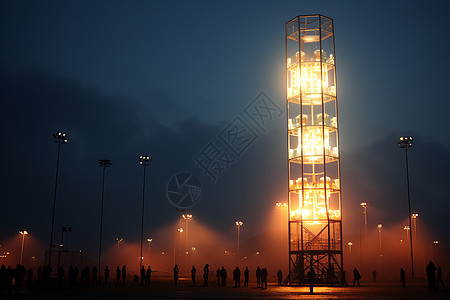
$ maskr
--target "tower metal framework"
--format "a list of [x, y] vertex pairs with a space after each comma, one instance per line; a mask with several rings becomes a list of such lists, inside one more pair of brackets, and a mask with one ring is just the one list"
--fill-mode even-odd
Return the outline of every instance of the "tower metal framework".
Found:
[[287, 125], [288, 152], [289, 234], [289, 275], [286, 282], [292, 285], [307, 283], [306, 274], [312, 267], [316, 275], [316, 282], [330, 285], [340, 283], [344, 280], [343, 273], [340, 170], [338, 135], [336, 77], [333, 19], [320, 15], [306, 15], [296, 17], [286, 23], [286, 31]]

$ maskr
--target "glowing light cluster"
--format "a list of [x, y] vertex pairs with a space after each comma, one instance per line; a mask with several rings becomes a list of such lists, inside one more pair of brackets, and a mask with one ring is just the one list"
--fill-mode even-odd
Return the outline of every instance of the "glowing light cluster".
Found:
[[[291, 58], [287, 58], [288, 78], [287, 94], [288, 98], [292, 98], [300, 96], [300, 89], [308, 102], [308, 100], [315, 104], [320, 104], [322, 100], [322, 93], [334, 96], [336, 95], [336, 86], [329, 81], [328, 72], [334, 69], [334, 57], [331, 53], [324, 62], [320, 64], [321, 56], [319, 49], [314, 52], [314, 58], [308, 60], [305, 55], [305, 52], [301, 51], [301, 55], [297, 52], [293, 63]], [[322, 57], [325, 58], [326, 54], [322, 49]], [[299, 64], [299, 55], [301, 61]]]

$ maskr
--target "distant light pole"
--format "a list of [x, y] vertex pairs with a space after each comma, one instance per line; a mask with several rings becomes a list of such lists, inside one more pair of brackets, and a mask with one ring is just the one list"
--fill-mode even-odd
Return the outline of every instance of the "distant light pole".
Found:
[[236, 221], [235, 223], [237, 227], [237, 247], [238, 253], [237, 258], [238, 266], [240, 262], [240, 226], [244, 225], [242, 221]]
[[116, 237], [117, 245], [117, 260], [119, 263], [120, 254], [119, 252], [120, 242], [124, 240], [123, 239], [122, 237]]
[[58, 247], [58, 253], [57, 268], [59, 271], [60, 263], [60, 257], [61, 249], [65, 250], [64, 249], [64, 233], [66, 232], [70, 232], [72, 231], [72, 227], [62, 227], [61, 241], [59, 242]]
[[439, 242], [437, 241], [439, 240], [434, 240], [432, 245], [431, 258], [432, 261], [435, 260], [437, 261], [437, 254], [434, 252], [436, 252], [436, 248]]
[[181, 216], [186, 222], [186, 227], [185, 244], [185, 255], [186, 271], [188, 271], [188, 228], [189, 220], [192, 220], [193, 217], [192, 214], [182, 214], [182, 216]]
[[142, 156], [142, 154], [139, 158], [140, 162], [140, 165], [143, 166], [143, 183], [142, 204], [142, 211], [141, 230], [140, 249], [139, 270], [141, 269], [142, 265], [143, 256], [142, 255], [143, 240], [144, 222], [144, 213], [145, 193], [145, 187], [146, 167], [150, 165], [151, 159], [149, 156]]
[[351, 254], [352, 250], [352, 246], [353, 244], [350, 240], [348, 243], [349, 250], [349, 254]]
[[182, 236], [182, 232], [184, 231], [183, 228], [178, 228], [177, 230], [179, 233], [179, 256], [181, 256], [181, 252]]
[[[408, 154], [408, 148], [412, 147], [413, 143], [413, 138], [411, 137], [400, 137], [398, 143], [399, 147], [405, 149], [406, 169], [407, 188], [408, 204], [408, 210], [409, 226], [411, 229], [411, 214], [410, 195], [409, 178], [408, 157], [407, 152]], [[414, 265], [412, 239], [412, 233], [413, 232], [409, 231], [410, 237], [410, 249], [411, 265], [412, 279], [414, 279]]]
[[150, 266], [150, 245], [152, 241], [152, 240], [151, 238], [147, 238], [148, 246], [148, 263]]
[[20, 256], [20, 260], [19, 264], [22, 265], [23, 260], [23, 256], [24, 244], [25, 235], [28, 235], [28, 232], [25, 230], [21, 231], [18, 232], [22, 235], [21, 251]]
[[378, 228], [379, 242], [379, 249], [380, 257], [384, 256], [382, 254], [382, 224], [378, 224]]
[[362, 260], [363, 244], [364, 246], [364, 255], [368, 254], [367, 253], [367, 207], [371, 204], [368, 202], [362, 202], [360, 204], [363, 209], [364, 219], [364, 225], [365, 231], [364, 244], [361, 240], [360, 243], [360, 251], [361, 269], [362, 267]]
[[58, 144], [57, 158], [56, 169], [55, 181], [54, 196], [53, 202], [52, 217], [51, 234], [49, 248], [49, 256], [48, 265], [51, 265], [51, 260], [52, 248], [54, 247], [53, 242], [54, 225], [55, 213], [56, 204], [57, 192], [58, 174], [59, 170], [60, 152], [61, 144], [64, 144], [68, 142], [66, 133], [59, 132], [54, 134], [53, 133], [54, 142]]
[[279, 202], [275, 204], [280, 208], [280, 258], [283, 260], [281, 261], [285, 260], [283, 258], [283, 220], [282, 215], [283, 206], [284, 208], [287, 204], [285, 203]]
[[101, 200], [101, 204], [100, 225], [99, 246], [98, 267], [98, 271], [101, 272], [101, 260], [102, 240], [102, 228], [103, 216], [104, 192], [105, 172], [106, 168], [111, 166], [112, 164], [110, 160], [106, 159], [99, 159], [98, 162], [98, 166], [102, 168], [102, 185]]

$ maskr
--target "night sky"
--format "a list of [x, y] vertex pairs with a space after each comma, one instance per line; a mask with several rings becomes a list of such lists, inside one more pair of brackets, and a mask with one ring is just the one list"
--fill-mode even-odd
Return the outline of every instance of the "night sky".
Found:
[[[102, 175], [97, 159], [110, 159], [113, 164], [106, 172], [103, 236], [105, 247], [113, 247], [115, 236], [123, 236], [130, 241], [139, 242], [143, 170], [139, 165], [139, 154], [150, 155], [153, 161], [147, 171], [147, 185], [145, 237], [177, 221], [178, 213], [166, 198], [167, 183], [172, 176], [182, 171], [194, 173], [202, 182], [203, 192], [200, 202], [190, 210], [197, 220], [230, 240], [234, 239], [236, 219], [244, 220], [242, 239], [249, 239], [268, 230], [266, 220], [273, 211], [276, 202], [287, 201], [285, 87], [285, 22], [298, 15], [321, 14], [334, 18], [339, 111], [344, 240], [358, 233], [361, 214], [360, 202], [369, 201], [369, 225], [375, 228], [378, 222], [401, 232], [408, 219], [404, 153], [396, 144], [399, 135], [414, 136], [414, 147], [409, 151], [412, 211], [417, 212], [429, 238], [448, 246], [449, 179], [450, 159], [448, 79], [450, 34], [447, 18], [449, 6], [441, 1], [1, 1], [0, 16], [1, 182], [0, 244], [16, 236], [19, 230], [26, 229], [37, 239], [48, 245], [50, 234], [57, 147], [51, 135], [58, 131], [67, 132], [69, 142], [62, 146], [54, 234], [60, 235], [61, 226], [71, 226], [70, 243], [73, 248], [85, 249], [93, 258], [97, 250]], [[195, 166], [194, 158], [212, 141], [234, 160], [215, 182]], [[244, 122], [254, 133], [254, 141], [238, 155], [220, 143], [220, 133], [235, 120]], [[244, 108], [264, 95], [279, 110], [261, 128], [247, 116]]]

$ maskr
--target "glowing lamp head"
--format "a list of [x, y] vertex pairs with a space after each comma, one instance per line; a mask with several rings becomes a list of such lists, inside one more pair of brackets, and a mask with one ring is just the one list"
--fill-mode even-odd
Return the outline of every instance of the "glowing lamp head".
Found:
[[151, 158], [149, 156], [145, 156], [141, 155], [139, 158], [140, 161], [140, 165], [147, 166], [148, 166], [151, 161]]
[[413, 137], [400, 137], [398, 143], [399, 147], [401, 148], [405, 148], [406, 151], [408, 149], [406, 148], [412, 147], [413, 143]]
[[183, 232], [183, 228], [178, 228], [178, 230], [177, 228], [178, 232], [182, 233]]
[[413, 213], [412, 215], [411, 213], [411, 218], [415, 219], [419, 216], [418, 215], [417, 213]]
[[405, 225], [404, 228], [404, 230], [408, 231], [409, 229], [410, 231], [410, 227], [407, 225]]
[[440, 243], [436, 240], [432, 242], [434, 243], [432, 244], [436, 244]]
[[149, 243], [152, 242], [152, 239], [148, 238], [147, 240]]
[[352, 242], [348, 242], [348, 246], [352, 246], [354, 244]]
[[181, 218], [187, 220], [191, 220], [193, 216], [190, 214], [183, 214], [182, 213]]
[[116, 237], [116, 241], [120, 242], [124, 240], [123, 239], [122, 237]]
[[378, 224], [378, 228], [381, 229], [382, 228], [382, 224]]
[[244, 225], [243, 224], [243, 222], [241, 221], [237, 221], [234, 223], [238, 226]]
[[21, 231], [19, 231], [19, 234], [26, 235], [28, 235], [28, 232], [25, 230]]
[[276, 206], [281, 207], [288, 205], [285, 203], [278, 202], [277, 204], [276, 202]]
[[361, 206], [365, 208], [369, 206], [371, 204], [368, 202], [363, 202], [359, 204], [361, 205]]

